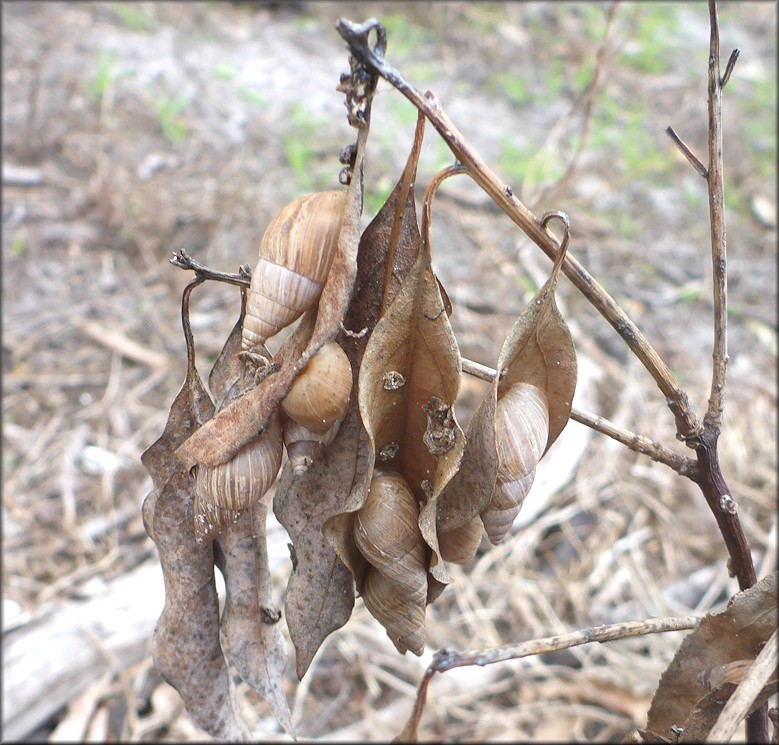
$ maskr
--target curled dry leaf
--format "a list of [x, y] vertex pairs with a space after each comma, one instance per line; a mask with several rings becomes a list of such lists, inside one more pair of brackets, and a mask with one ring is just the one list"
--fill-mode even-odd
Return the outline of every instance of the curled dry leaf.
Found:
[[[387, 303], [368, 343], [359, 372], [359, 406], [377, 468], [395, 471], [401, 475], [410, 489], [416, 503], [424, 506], [408, 540], [423, 540], [430, 549], [430, 558], [424, 561], [436, 582], [447, 583], [450, 579], [439, 559], [434, 522], [424, 515], [435, 515], [434, 504], [438, 494], [457, 468], [464, 444], [463, 434], [453, 416], [453, 405], [458, 392], [461, 368], [459, 352], [437, 281], [432, 269], [429, 242], [423, 238], [418, 257], [391, 303]], [[421, 628], [414, 634], [397, 634], [378, 604], [366, 598], [366, 605], [385, 627], [392, 641], [402, 653], [410, 648], [420, 655], [424, 645], [424, 609], [431, 596], [428, 592], [403, 593], [407, 607], [392, 606], [394, 615], [421, 619]], [[406, 643], [411, 637], [415, 640], [413, 647]], [[352, 504], [354, 508], [363, 509], [363, 504]], [[358, 583], [361, 593], [367, 589]]]
[[[302, 475], [294, 476], [291, 466], [285, 467], [276, 489], [273, 511], [292, 539], [296, 560], [288, 585], [285, 601], [286, 620], [296, 652], [296, 674], [302, 678], [325, 637], [348, 621], [354, 602], [354, 577], [361, 580], [365, 566], [350, 537], [351, 514], [342, 515], [351, 501], [361, 505], [373, 472], [373, 458], [360, 416], [355, 375], [347, 414], [335, 438]], [[363, 233], [359, 246], [354, 296], [344, 319], [344, 330], [336, 339], [346, 353], [353, 370], [358, 370], [371, 331], [377, 322], [385, 290], [386, 266], [391, 263], [388, 294], [393, 295], [419, 249], [419, 237], [414, 209], [412, 186], [422, 137], [415, 144], [416, 154], [385, 204]]]
[[225, 578], [226, 600], [221, 620], [221, 640], [224, 653], [243, 679], [266, 699], [277, 719], [287, 732], [294, 736], [290, 710], [282, 686], [282, 676], [287, 660], [286, 641], [278, 623], [270, 622], [279, 618], [278, 612], [274, 612], [265, 534], [266, 526], [266, 507], [263, 499], [249, 508], [245, 517], [225, 530], [213, 546], [218, 565]]
[[365, 477], [371, 465], [364, 456], [365, 448], [360, 446], [361, 426], [354, 406], [342, 423], [336, 438], [301, 476], [296, 476], [290, 463], [286, 465], [278, 482], [274, 499], [274, 512], [289, 534], [294, 550], [293, 568], [288, 581], [285, 599], [285, 616], [291, 639], [296, 651], [296, 670], [299, 680], [304, 676], [316, 652], [330, 633], [344, 625], [350, 617], [354, 602], [354, 582], [351, 574], [322, 534], [322, 525], [326, 517], [336, 511], [355, 483]]
[[165, 605], [154, 632], [152, 652], [155, 665], [163, 678], [178, 691], [193, 721], [212, 736], [232, 740], [248, 740], [248, 733], [239, 714], [219, 640], [219, 611], [214, 579], [211, 546], [195, 542], [193, 505], [194, 483], [174, 455], [176, 447], [187, 438], [198, 425], [212, 415], [213, 405], [191, 364], [187, 380], [171, 406], [169, 418], [163, 434], [142, 456], [142, 462], [152, 477], [154, 489], [144, 502], [143, 515], [146, 530], [157, 546], [165, 583]]
[[499, 544], [511, 526], [532, 483], [537, 463], [559, 435], [569, 420], [576, 384], [577, 368], [575, 349], [570, 332], [555, 303], [555, 291], [560, 268], [567, 249], [568, 237], [566, 233], [549, 279], [518, 317], [504, 343], [496, 366], [500, 372], [468, 426], [468, 436], [474, 447], [466, 448], [460, 470], [441, 498], [437, 517], [439, 532], [443, 534], [468, 522], [476, 515], [480, 515], [492, 544]]
[[646, 730], [666, 738], [674, 725], [685, 729], [695, 724], [696, 730], [711, 726], [735, 687], [733, 683], [724, 682], [716, 691], [717, 710], [704, 702], [695, 713], [695, 720], [690, 720], [696, 706], [711, 693], [700, 680], [701, 673], [741, 660], [754, 660], [760, 650], [777, 628], [777, 571], [766, 576], [753, 586], [735, 595], [724, 611], [707, 615], [693, 632], [686, 637], [671, 663], [662, 676], [649, 710]]

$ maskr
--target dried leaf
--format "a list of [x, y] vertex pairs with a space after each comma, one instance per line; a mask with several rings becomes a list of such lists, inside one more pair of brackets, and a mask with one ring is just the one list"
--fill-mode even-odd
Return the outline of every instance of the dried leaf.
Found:
[[222, 400], [226, 398], [234, 384], [241, 378], [241, 365], [239, 357], [241, 350], [241, 340], [244, 311], [242, 302], [241, 313], [226, 340], [209, 374], [208, 381], [209, 390], [218, 408]]
[[[738, 684], [733, 682], [725, 682], [708, 693], [696, 703], [683, 725], [683, 731], [678, 741], [684, 743], [690, 743], [703, 742], [718, 719], [725, 705], [735, 691]], [[762, 706], [771, 696], [777, 693], [777, 680], [775, 676], [771, 683], [763, 687], [759, 694], [749, 708], [748, 715]]]
[[695, 630], [686, 637], [671, 663], [662, 676], [648, 714], [647, 729], [664, 736], [668, 734], [672, 726], [683, 727], [697, 703], [710, 693], [698, 678], [703, 671], [738, 660], [754, 659], [777, 627], [777, 572], [765, 577], [752, 587], [735, 595], [724, 612], [708, 614]]
[[377, 461], [382, 467], [399, 472], [405, 479], [421, 507], [419, 525], [424, 540], [431, 549], [429, 569], [435, 579], [445, 584], [450, 578], [440, 558], [435, 521], [435, 504], [440, 492], [458, 468], [464, 445], [464, 436], [454, 417], [454, 404], [459, 388], [461, 370], [460, 355], [437, 280], [432, 270], [429, 240], [429, 218], [425, 219], [422, 250], [396, 296], [387, 307], [370, 338], [359, 373], [359, 395], [360, 411]]
[[225, 577], [226, 601], [221, 621], [221, 636], [222, 648], [229, 661], [247, 683], [265, 698], [277, 719], [287, 732], [294, 736], [290, 710], [282, 686], [282, 676], [287, 660], [286, 640], [278, 624], [280, 612], [275, 610], [271, 594], [271, 581], [268, 565], [266, 539], [266, 504], [262, 501], [250, 507], [244, 518], [225, 530], [215, 543], [214, 550], [220, 569]]
[[190, 365], [190, 374], [173, 403], [165, 430], [160, 438], [140, 458], [152, 477], [154, 491], [144, 500], [143, 515], [147, 532], [156, 544], [163, 572], [165, 585], [165, 605], [154, 632], [152, 653], [157, 670], [179, 693], [193, 721], [212, 736], [232, 740], [248, 740], [248, 732], [240, 717], [219, 640], [218, 602], [214, 580], [211, 546], [195, 542], [193, 503], [194, 482], [175, 457], [175, 448], [187, 438], [200, 422], [212, 415], [213, 405], [199, 378]]
[[549, 406], [549, 433], [544, 453], [552, 445], [568, 422], [577, 380], [577, 364], [574, 344], [569, 330], [555, 302], [555, 293], [560, 263], [558, 259], [549, 279], [520, 315], [504, 343], [498, 362], [498, 369], [504, 371], [497, 388], [498, 396], [514, 384], [522, 382], [537, 386], [545, 393]]
[[494, 422], [496, 401], [494, 385], [469, 421], [466, 433], [466, 442], [460, 467], [439, 497], [436, 520], [439, 537], [466, 524], [481, 512], [490, 500], [495, 482], [497, 467], [497, 451]]
[[[498, 398], [515, 383], [526, 383], [536, 386], [545, 394], [549, 411], [549, 430], [542, 456], [559, 435], [569, 419], [577, 376], [577, 361], [571, 334], [555, 303], [555, 291], [561, 264], [567, 248], [567, 236], [556, 260], [549, 279], [520, 314], [504, 342], [499, 356], [497, 368], [502, 374], [495, 379], [480, 406], [469, 422], [467, 442], [460, 469], [439, 499], [437, 521], [439, 533], [443, 534], [462, 526], [478, 515], [488, 512], [497, 478], [496, 409]], [[502, 539], [503, 533], [489, 536], [496, 543]]]
[[326, 518], [338, 509], [357, 483], [362, 483], [373, 464], [363, 456], [367, 451], [359, 446], [359, 440], [365, 436], [354, 405], [343, 422], [335, 439], [302, 475], [295, 477], [288, 462], [278, 483], [274, 500], [274, 512], [290, 536], [294, 550], [293, 570], [288, 582], [285, 600], [286, 621], [296, 652], [296, 671], [299, 679], [303, 678], [315, 654], [327, 636], [348, 622], [354, 603], [354, 583], [352, 575], [323, 535], [323, 524]]
[[[374, 458], [360, 415], [357, 388], [358, 382], [355, 378], [349, 410], [335, 439], [305, 473], [295, 479], [286, 468], [277, 488], [274, 510], [292, 537], [297, 563], [288, 587], [286, 605], [288, 626], [296, 648], [298, 676], [302, 678], [319, 646], [330, 632], [347, 621], [354, 603], [354, 579], [361, 581], [366, 564], [353, 544], [351, 513], [363, 504], [373, 470]], [[345, 329], [337, 340], [346, 352], [353, 370], [358, 370], [371, 332], [376, 324], [383, 303], [394, 297], [419, 252], [420, 242], [415, 210], [413, 186], [424, 126], [423, 118], [418, 124], [413, 148], [401, 178], [387, 200], [361, 236], [354, 296], [345, 318]], [[334, 582], [340, 587], [345, 585], [344, 570], [348, 579], [348, 591], [334, 592], [330, 589]]]

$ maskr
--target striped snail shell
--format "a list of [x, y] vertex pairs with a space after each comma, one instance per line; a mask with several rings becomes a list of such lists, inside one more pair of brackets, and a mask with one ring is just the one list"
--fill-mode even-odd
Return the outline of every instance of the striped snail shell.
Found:
[[448, 532], [438, 534], [439, 550], [441, 557], [446, 561], [459, 564], [465, 563], [474, 557], [481, 542], [483, 525], [480, 518], [477, 516], [469, 522]]
[[347, 410], [353, 382], [351, 366], [344, 350], [335, 342], [331, 341], [324, 344], [313, 356], [305, 367], [296, 377], [281, 405], [287, 416], [314, 433], [325, 434], [332, 428], [333, 424], [342, 420]]
[[288, 458], [295, 476], [299, 476], [306, 472], [313, 461], [320, 457], [325, 447], [333, 441], [340, 427], [340, 420], [336, 421], [323, 435], [312, 431], [285, 416], [282, 429], [284, 442], [286, 446]]
[[411, 650], [416, 655], [422, 655], [426, 638], [425, 615], [427, 592], [427, 574], [425, 545], [418, 524], [419, 510], [416, 499], [405, 480], [399, 473], [379, 470], [374, 472], [364, 505], [353, 516], [353, 532], [356, 546], [369, 564], [360, 589], [366, 607], [385, 629], [389, 637], [401, 653]]
[[259, 345], [296, 320], [304, 312], [314, 307], [318, 301], [335, 254], [346, 204], [346, 191], [329, 191], [305, 195], [289, 203], [272, 219], [263, 236], [259, 250], [259, 259], [252, 276], [242, 334], [242, 347], [245, 352]]
[[490, 541], [496, 546], [502, 540], [512, 525], [533, 482], [537, 465], [546, 447], [549, 431], [548, 403], [544, 392], [534, 385], [526, 383], [515, 383], [496, 401], [495, 424], [498, 464], [497, 479], [491, 501], [480, 515]]
[[275, 411], [264, 430], [259, 436], [242, 447], [230, 461], [213, 467], [198, 466], [195, 487], [197, 496], [223, 509], [234, 511], [245, 509], [258, 501], [267, 491], [274, 482], [281, 466], [282, 454], [282, 440], [279, 413]]

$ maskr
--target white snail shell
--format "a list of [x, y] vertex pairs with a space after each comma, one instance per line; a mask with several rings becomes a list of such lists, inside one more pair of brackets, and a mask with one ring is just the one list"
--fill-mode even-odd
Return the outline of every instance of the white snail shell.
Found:
[[274, 482], [281, 466], [282, 454], [282, 440], [279, 414], [277, 410], [269, 420], [265, 429], [259, 436], [242, 447], [229, 462], [210, 468], [198, 465], [196, 477], [196, 494], [201, 498], [223, 509], [235, 511], [245, 509], [258, 501], [267, 491]]
[[335, 342], [331, 341], [324, 344], [309, 361], [305, 368], [296, 377], [281, 405], [286, 414], [300, 425], [317, 434], [326, 434], [334, 424], [344, 418], [348, 406], [353, 382], [351, 366], [344, 350]]
[[335, 254], [346, 204], [346, 191], [329, 191], [305, 195], [286, 205], [272, 220], [264, 233], [259, 250], [259, 260], [253, 273], [243, 328], [242, 345], [244, 352], [262, 344], [317, 303]]
[[363, 580], [361, 592], [365, 605], [371, 613], [384, 627], [388, 635], [400, 652], [409, 650], [418, 655], [423, 651], [426, 637], [425, 622], [425, 610], [427, 594], [427, 575], [425, 546], [418, 524], [419, 509], [413, 493], [401, 475], [390, 471], [375, 471], [369, 489], [365, 503], [354, 515], [353, 529], [356, 546], [370, 565]]
[[549, 432], [549, 419], [547, 399], [543, 391], [534, 385], [526, 383], [518, 383], [511, 386], [497, 402], [495, 417], [495, 424], [498, 464], [497, 479], [491, 501], [480, 515], [490, 541], [497, 546], [511, 527], [534, 480], [537, 465], [546, 448]]
[[337, 421], [323, 434], [314, 432], [285, 416], [282, 429], [284, 442], [286, 446], [288, 458], [295, 476], [299, 476], [306, 472], [313, 461], [320, 457], [325, 447], [331, 443], [339, 430], [341, 421]]

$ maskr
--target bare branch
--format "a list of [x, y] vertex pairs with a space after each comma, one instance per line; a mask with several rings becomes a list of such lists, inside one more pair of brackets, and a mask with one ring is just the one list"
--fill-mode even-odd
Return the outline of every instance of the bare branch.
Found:
[[708, 171], [698, 158], [676, 133], [670, 125], [665, 130], [677, 146], [680, 151], [693, 167], [704, 179], [708, 179]]
[[182, 249], [172, 256], [169, 263], [178, 268], [186, 270], [193, 270], [197, 278], [202, 281], [209, 280], [225, 282], [231, 284], [244, 288], [248, 288], [251, 283], [251, 268], [247, 265], [242, 265], [238, 274], [227, 273], [213, 270], [197, 261], [188, 255], [184, 249]]
[[604, 417], [581, 410], [572, 408], [570, 418], [592, 429], [608, 436], [629, 448], [667, 466], [681, 475], [695, 481], [699, 479], [699, 468], [695, 459], [679, 454], [657, 442], [646, 437], [632, 432], [616, 425]]
[[704, 427], [718, 433], [722, 422], [727, 365], [727, 274], [726, 229], [724, 207], [722, 115], [722, 88], [719, 71], [720, 62], [718, 25], [716, 3], [710, 0], [709, 9], [711, 28], [708, 73], [708, 117], [709, 151], [708, 184], [713, 276], [714, 330], [712, 381], [708, 409], [704, 419]]
[[[723, 164], [722, 103], [723, 80], [727, 81], [737, 58], [737, 53], [731, 54], [725, 75], [720, 77], [720, 44], [716, 0], [709, 0], [710, 34], [708, 69], [708, 129], [709, 145], [708, 184], [713, 280], [714, 332], [712, 378], [708, 408], [704, 418], [704, 432], [696, 450], [703, 477], [700, 487], [723, 535], [741, 590], [756, 583], [756, 575], [750, 549], [737, 513], [723, 512], [720, 507], [722, 497], [731, 494], [722, 476], [717, 453], [717, 444], [722, 422], [728, 357], [727, 346], [727, 262]], [[747, 740], [755, 742], [767, 741], [768, 736], [767, 705], [763, 705], [747, 718]]]
[[656, 618], [599, 626], [525, 642], [482, 650], [460, 652], [447, 648], [438, 651], [424, 674], [419, 686], [415, 703], [412, 713], [401, 734], [395, 739], [406, 742], [416, 740], [416, 733], [426, 699], [428, 686], [435, 673], [441, 673], [454, 668], [473, 665], [482, 666], [561, 650], [594, 642], [605, 642], [656, 633], [693, 629], [698, 625], [700, 618], [693, 616], [680, 617]]
[[733, 69], [740, 54], [740, 50], [737, 48], [732, 51], [727, 63], [725, 71], [720, 80], [720, 87], [724, 89], [731, 76]]

